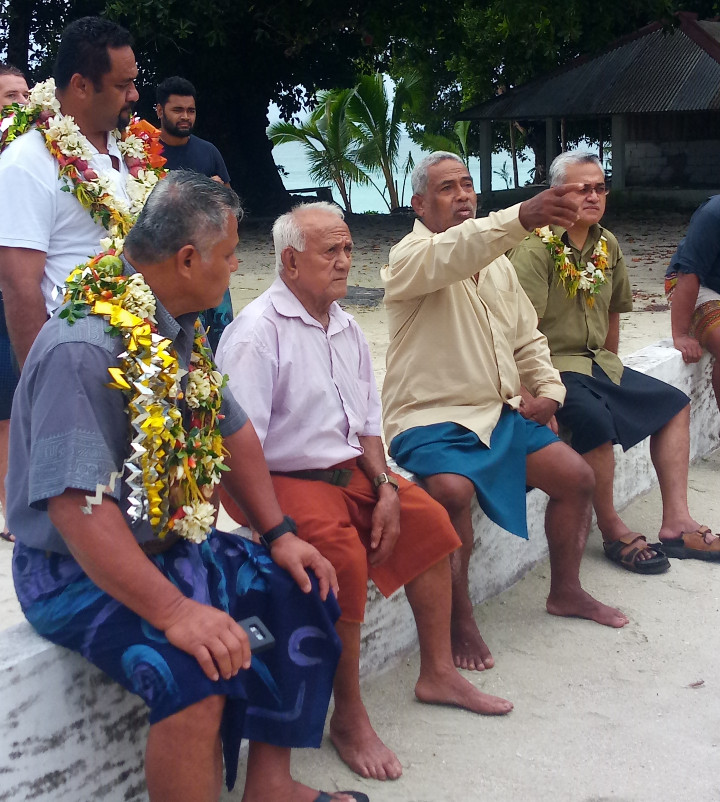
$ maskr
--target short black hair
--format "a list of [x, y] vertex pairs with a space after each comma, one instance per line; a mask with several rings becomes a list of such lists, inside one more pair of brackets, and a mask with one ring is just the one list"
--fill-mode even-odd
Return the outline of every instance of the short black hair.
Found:
[[188, 96], [192, 96], [194, 100], [197, 100], [197, 94], [194, 85], [188, 80], [179, 76], [171, 76], [162, 81], [156, 88], [156, 102], [163, 107], [167, 102], [170, 95]]
[[102, 84], [102, 76], [111, 71], [111, 64], [108, 49], [114, 49], [133, 46], [132, 36], [125, 28], [109, 20], [98, 17], [88, 16], [76, 20], [69, 24], [63, 32], [54, 68], [54, 77], [57, 88], [63, 89], [67, 87], [73, 75], [77, 73], [92, 81], [95, 89], [100, 92]]
[[23, 78], [24, 80], [25, 76], [24, 73], [19, 69], [13, 65], [0, 63], [0, 76], [11, 75]]

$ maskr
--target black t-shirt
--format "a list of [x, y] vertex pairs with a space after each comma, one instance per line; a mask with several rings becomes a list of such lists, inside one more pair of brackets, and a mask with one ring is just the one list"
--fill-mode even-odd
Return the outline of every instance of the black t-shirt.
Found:
[[183, 145], [173, 146], [163, 143], [163, 155], [167, 160], [165, 168], [169, 170], [190, 169], [210, 177], [217, 175], [226, 183], [230, 183], [230, 178], [222, 156], [216, 147], [211, 143], [198, 137], [191, 135], [187, 143]]

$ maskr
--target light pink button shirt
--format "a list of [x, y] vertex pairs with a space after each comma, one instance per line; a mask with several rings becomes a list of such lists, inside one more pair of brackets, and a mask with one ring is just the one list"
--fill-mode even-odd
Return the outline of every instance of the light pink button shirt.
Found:
[[306, 310], [281, 279], [277, 278], [270, 288], [247, 306], [224, 331], [217, 350], [216, 361], [221, 371], [228, 374], [231, 391], [251, 419], [262, 444], [269, 469], [275, 471], [321, 469], [363, 455], [358, 436], [379, 436], [381, 431], [381, 409], [367, 341], [353, 318], [333, 302], [329, 311], [330, 321], [327, 331]]

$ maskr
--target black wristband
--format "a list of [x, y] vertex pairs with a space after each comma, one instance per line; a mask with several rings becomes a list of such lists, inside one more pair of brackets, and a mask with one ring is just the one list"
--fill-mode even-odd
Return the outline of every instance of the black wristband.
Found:
[[288, 533], [297, 534], [297, 527], [295, 522], [291, 517], [286, 515], [280, 523], [260, 536], [260, 541], [267, 549], [276, 540]]

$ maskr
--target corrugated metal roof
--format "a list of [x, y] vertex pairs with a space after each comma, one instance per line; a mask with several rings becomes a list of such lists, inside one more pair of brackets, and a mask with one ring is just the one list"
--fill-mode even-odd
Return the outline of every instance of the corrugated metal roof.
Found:
[[551, 117], [584, 117], [631, 113], [690, 112], [720, 109], [720, 23], [710, 21], [698, 22], [689, 15], [683, 13], [680, 26], [671, 33], [663, 31], [659, 24], [655, 24], [612, 46], [605, 52], [591, 59], [585, 57], [575, 60], [558, 72], [515, 89], [459, 114], [459, 119], [529, 119]]

